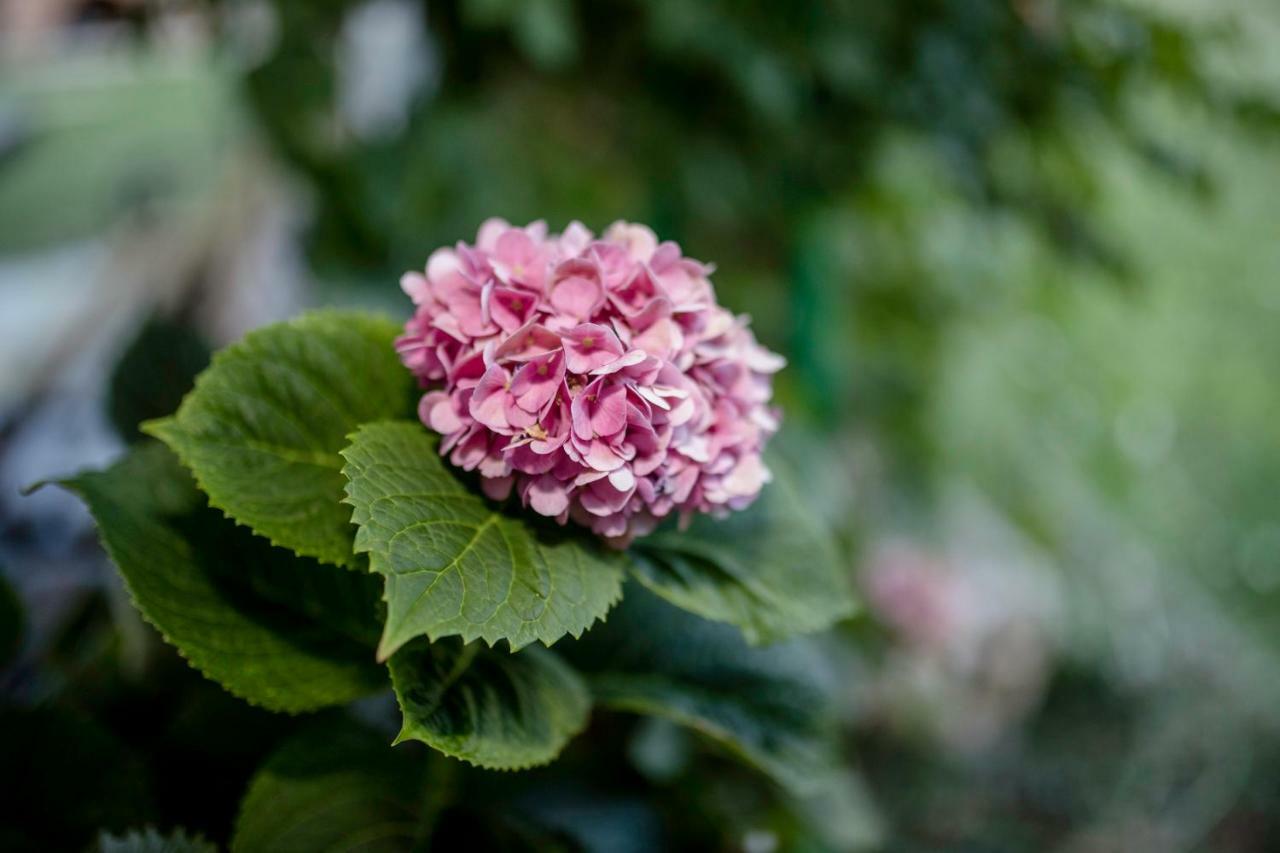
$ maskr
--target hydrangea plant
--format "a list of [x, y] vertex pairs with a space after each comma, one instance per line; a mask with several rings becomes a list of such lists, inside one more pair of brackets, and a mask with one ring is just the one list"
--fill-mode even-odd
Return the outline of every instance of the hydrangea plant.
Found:
[[[358, 312], [318, 311], [256, 331], [217, 354], [173, 415], [142, 425], [151, 437], [110, 468], [62, 481], [84, 499], [139, 611], [191, 665], [234, 695], [269, 710], [295, 713], [342, 705], [392, 689], [402, 717], [400, 736], [481, 768], [518, 769], [548, 763], [586, 726], [593, 705], [666, 718], [713, 739], [799, 797], [820, 792], [838, 776], [824, 691], [807, 645], [786, 638], [825, 628], [854, 610], [838, 548], [804, 498], [784, 454], [766, 443], [779, 428], [779, 413], [770, 407], [771, 377], [783, 361], [757, 344], [745, 321], [717, 304], [708, 267], [640, 225], [615, 224], [599, 239], [577, 222], [557, 236], [538, 223], [520, 229], [491, 219], [473, 244], [438, 250], [401, 284], [415, 306], [406, 324]], [[244, 800], [236, 847], [272, 850], [290, 824], [272, 816], [273, 803], [304, 795], [264, 770]], [[403, 766], [364, 756], [332, 760], [378, 789], [401, 785]]]

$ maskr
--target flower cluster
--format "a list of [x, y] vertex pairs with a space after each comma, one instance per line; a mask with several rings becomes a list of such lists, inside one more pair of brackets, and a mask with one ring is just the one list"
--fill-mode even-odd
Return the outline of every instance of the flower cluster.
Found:
[[618, 546], [646, 533], [670, 513], [725, 512], [747, 506], [771, 477], [760, 456], [764, 443], [778, 428], [777, 413], [768, 407], [772, 376], [785, 362], [758, 344], [745, 319], [717, 305], [708, 266], [683, 256], [675, 242], [659, 243], [649, 227], [618, 222], [599, 239], [576, 221], [561, 234], [549, 234], [543, 222], [519, 228], [494, 218], [481, 225], [476, 244], [439, 249], [430, 256], [424, 273], [405, 274], [401, 286], [417, 306], [396, 349], [427, 390], [418, 408], [422, 421], [444, 437], [440, 450], [459, 468], [479, 471], [487, 495], [500, 500], [515, 489], [522, 503], [543, 515], [582, 523]]

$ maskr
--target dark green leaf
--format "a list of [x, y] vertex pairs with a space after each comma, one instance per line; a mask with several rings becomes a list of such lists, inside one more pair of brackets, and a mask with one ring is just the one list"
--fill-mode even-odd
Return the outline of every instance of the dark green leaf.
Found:
[[763, 648], [749, 647], [734, 628], [704, 620], [674, 607], [642, 589], [629, 588], [625, 599], [605, 624], [565, 650], [572, 663], [588, 675], [597, 703], [617, 709], [669, 718], [710, 737], [764, 771], [794, 794], [810, 793], [831, 779], [835, 766], [835, 742], [829, 690], [820, 680], [823, 662], [810, 647], [794, 641]]
[[327, 850], [396, 851], [410, 849], [420, 829], [420, 809], [425, 801], [421, 757], [391, 749], [380, 736], [347, 720], [337, 719], [315, 724], [286, 741], [254, 777], [243, 801], [231, 847], [238, 853], [282, 853]]
[[551, 651], [535, 647], [513, 654], [474, 643], [465, 646], [453, 639], [432, 643], [418, 639], [401, 648], [390, 661], [391, 677], [405, 721], [396, 743], [411, 739], [419, 740], [444, 753], [484, 768], [519, 769], [549, 762], [585, 726], [590, 708], [590, 695], [580, 678]]
[[701, 514], [685, 532], [663, 529], [634, 545], [634, 575], [648, 588], [677, 605], [709, 619], [732, 623], [753, 643], [769, 642], [799, 633], [818, 631], [855, 612], [847, 568], [818, 512], [806, 506], [803, 494], [789, 464], [774, 452], [767, 460], [775, 478], [748, 509], [719, 520]]
[[0, 850], [81, 850], [90, 845], [99, 830], [120, 831], [153, 819], [153, 806], [145, 767], [125, 745], [93, 719], [74, 712], [52, 707], [35, 710], [0, 709], [0, 772], [4, 781], [4, 793], [0, 800]]
[[605, 550], [587, 537], [535, 526], [530, 519], [506, 515], [463, 484], [439, 457], [437, 439], [418, 423], [398, 422], [363, 425], [345, 451], [348, 501], [355, 509], [351, 520], [358, 526], [355, 550], [370, 553], [370, 569], [386, 576], [384, 595], [389, 610], [378, 654], [385, 658], [413, 637], [425, 635], [433, 639], [459, 634], [466, 643], [480, 637], [491, 645], [505, 639], [514, 650], [538, 640], [548, 646], [566, 634], [578, 636], [606, 613], [619, 597], [624, 556]]
[[377, 628], [376, 582], [368, 575], [353, 573], [295, 556], [256, 537], [205, 506], [204, 498], [171, 452], [156, 443], [138, 447], [107, 471], [82, 474], [62, 483], [85, 500], [98, 525], [103, 542], [141, 612], [192, 665], [239, 697], [274, 710], [300, 711], [347, 701], [385, 686], [385, 672], [374, 663], [371, 637]]
[[193, 472], [212, 505], [269, 540], [299, 554], [342, 565], [354, 566], [348, 510], [340, 505], [343, 494], [341, 451], [348, 435], [362, 422], [401, 416], [412, 409], [413, 381], [400, 363], [392, 345], [399, 328], [388, 320], [360, 313], [320, 311], [250, 333], [242, 341], [218, 353], [173, 417], [147, 423], [143, 429], [167, 442]]
[[108, 410], [112, 423], [121, 437], [130, 443], [144, 437], [139, 428], [141, 422], [170, 414], [178, 407], [184, 396], [191, 388], [198, 373], [206, 367], [210, 359], [209, 349], [193, 330], [177, 323], [156, 317], [149, 319], [124, 351], [112, 372], [108, 388]]

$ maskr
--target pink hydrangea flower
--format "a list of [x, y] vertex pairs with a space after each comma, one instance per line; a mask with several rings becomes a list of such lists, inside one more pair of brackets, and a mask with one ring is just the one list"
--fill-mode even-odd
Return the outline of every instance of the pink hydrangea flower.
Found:
[[429, 257], [424, 273], [406, 273], [401, 286], [417, 307], [397, 343], [398, 354], [427, 390], [418, 406], [422, 422], [442, 435], [441, 452], [458, 468], [479, 471], [486, 494], [500, 500], [514, 491], [524, 505], [563, 524], [571, 518], [621, 547], [674, 513], [686, 520], [696, 511], [719, 515], [748, 506], [771, 476], [760, 453], [778, 425], [778, 413], [769, 407], [773, 375], [785, 362], [758, 344], [747, 322], [718, 305], [709, 278], [713, 268], [683, 256], [675, 242], [661, 242], [646, 226], [617, 222], [600, 238], [575, 221], [561, 234], [551, 234], [541, 221], [520, 229], [495, 218], [482, 224], [475, 244], [439, 249]]

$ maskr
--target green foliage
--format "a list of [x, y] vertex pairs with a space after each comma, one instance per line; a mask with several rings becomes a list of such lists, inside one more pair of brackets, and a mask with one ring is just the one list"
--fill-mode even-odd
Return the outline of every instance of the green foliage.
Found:
[[197, 836], [189, 836], [185, 830], [179, 829], [164, 835], [152, 827], [141, 830], [134, 830], [121, 835], [102, 834], [98, 840], [97, 849], [98, 853], [217, 853], [217, 846]]
[[429, 643], [419, 638], [400, 649], [390, 661], [391, 677], [405, 722], [396, 743], [417, 739], [440, 751], [483, 768], [520, 769], [550, 762], [585, 725], [590, 708], [590, 694], [578, 675], [550, 651], [535, 647], [513, 654], [474, 643], [465, 646], [453, 639]]
[[186, 325], [159, 317], [152, 317], [146, 321], [117, 361], [108, 383], [108, 414], [118, 433], [126, 440], [132, 442], [144, 437], [139, 428], [141, 422], [169, 415], [177, 408], [198, 374], [210, 361], [210, 351], [204, 342]]
[[24, 710], [0, 707], [0, 767], [3, 771], [5, 793], [0, 803], [0, 850], [84, 850], [100, 828], [118, 832], [149, 821], [154, 806], [144, 770], [125, 744], [95, 721], [79, 713], [59, 708]]
[[34, 252], [68, 242], [90, 239], [126, 215], [136, 220], [154, 220], [184, 212], [213, 191], [226, 174], [232, 143], [244, 129], [243, 110], [236, 96], [236, 81], [224, 67], [122, 50], [77, 57], [79, 74], [65, 74], [66, 67], [44, 62], [14, 63], [0, 79], [0, 98], [8, 115], [0, 162], [0, 253]]
[[[986, 0], [906, 0], [888, 5], [800, 0], [786, 4], [623, 0], [603, 7], [580, 0], [476, 0], [428, 13], [428, 35], [447, 73], [439, 92], [415, 102], [403, 132], [377, 140], [315, 131], [343, 119], [332, 107], [342, 77], [332, 47], [356, 1], [273, 0], [282, 34], [268, 60], [248, 78], [252, 106], [282, 154], [311, 178], [320, 201], [311, 248], [320, 266], [386, 275], [422, 263], [423, 247], [450, 242], [496, 213], [518, 220], [606, 222], [625, 211], [656, 225], [665, 235], [726, 248], [715, 260], [728, 263], [731, 251], [783, 261], [813, 212], [837, 199], [882, 206], [875, 166], [878, 155], [905, 134], [932, 151], [947, 180], [980, 212], [1016, 212], [1067, 254], [1115, 263], [1115, 251], [1090, 222], [1083, 205], [1094, 186], [1085, 139], [1071, 135], [1069, 117], [1082, 114], [1115, 132], [1136, 153], [1193, 188], [1203, 180], [1195, 157], [1181, 144], [1157, 138], [1134, 117], [1126, 94], [1143, 81], [1183, 95], [1221, 116], [1276, 117], [1276, 108], [1208, 73], [1203, 34], [1143, 5], [1090, 0], [1055, 5]], [[923, 238], [909, 236], [898, 247], [923, 254]], [[578, 121], [586, 108], [601, 120]]]
[[318, 721], [287, 739], [254, 776], [242, 803], [231, 847], [237, 853], [308, 853], [319, 850], [399, 851], [411, 847], [421, 828], [418, 810], [423, 803], [421, 756], [389, 749], [381, 737], [342, 718]]
[[635, 543], [634, 573], [641, 583], [671, 602], [704, 617], [737, 625], [751, 643], [769, 642], [795, 634], [825, 629], [854, 611], [848, 568], [816, 508], [807, 506], [801, 486], [790, 465], [774, 452], [767, 459], [775, 479], [749, 508], [721, 520], [699, 515], [686, 531], [662, 530]]
[[378, 655], [385, 658], [413, 637], [425, 634], [432, 639], [457, 634], [466, 642], [479, 638], [492, 645], [504, 639], [515, 650], [537, 640], [548, 646], [566, 634], [577, 637], [607, 612], [620, 596], [623, 555], [606, 552], [588, 538], [534, 525], [528, 516], [506, 515], [459, 480], [437, 453], [438, 441], [416, 422], [366, 424], [345, 451], [348, 501], [355, 509], [351, 520], [357, 525], [356, 552], [369, 552], [371, 570], [386, 576], [384, 595], [389, 610]]
[[813, 794], [833, 780], [834, 720], [829, 717], [830, 691], [820, 680], [824, 664], [813, 648], [794, 642], [756, 649], [747, 645], [735, 629], [703, 620], [672, 606], [642, 589], [631, 589], [606, 624], [567, 650], [574, 664], [587, 673], [597, 702], [607, 707], [668, 718], [708, 736], [764, 771], [789, 791], [798, 795]]
[[[750, 649], [734, 627], [706, 622], [635, 587], [633, 602], [614, 620], [581, 639], [620, 600], [628, 554], [605, 549], [593, 536], [493, 504], [438, 455], [438, 439], [416, 421], [389, 420], [409, 405], [412, 383], [395, 358], [393, 324], [362, 315], [324, 312], [260, 330], [215, 357], [173, 417], [146, 426], [168, 444], [139, 443], [107, 471], [81, 474], [61, 483], [84, 499], [137, 607], [194, 667], [235, 695], [269, 709], [296, 712], [343, 704], [381, 689], [390, 681], [403, 718], [396, 743], [415, 740], [478, 768], [522, 769], [548, 763], [587, 725], [594, 695], [611, 707], [673, 719], [713, 738], [798, 796], [832, 778], [824, 696], [803, 646]], [[698, 522], [686, 536], [665, 531], [646, 545], [637, 572], [660, 593], [695, 612], [735, 624], [754, 642], [822, 628], [853, 609], [834, 543], [775, 462], [780, 480], [742, 521]], [[248, 851], [345, 847], [403, 848], [432, 834], [420, 766], [370, 734], [330, 720], [290, 741], [261, 769], [243, 803], [233, 846]], [[514, 818], [485, 829], [535, 847], [556, 847], [557, 827]], [[560, 656], [561, 649], [591, 671], [592, 687]], [[164, 843], [164, 838], [137, 836], [123, 843]]]
[[173, 417], [148, 423], [144, 429], [168, 443], [191, 470], [213, 506], [280, 546], [331, 563], [354, 567], [348, 512], [340, 503], [343, 494], [342, 461], [338, 454], [351, 431], [366, 421], [400, 416], [411, 410], [412, 381], [399, 362], [392, 345], [399, 328], [386, 319], [349, 312], [320, 311], [248, 334], [244, 340], [219, 352]]
[[376, 630], [376, 590], [370, 578], [295, 556], [256, 537], [206, 507], [204, 499], [172, 453], [160, 445], [140, 446], [106, 471], [85, 473], [62, 483], [84, 499], [97, 522], [102, 540], [141, 612], [191, 664], [241, 698], [274, 710], [301, 711], [348, 701], [385, 686], [385, 673], [374, 664], [368, 626]]

